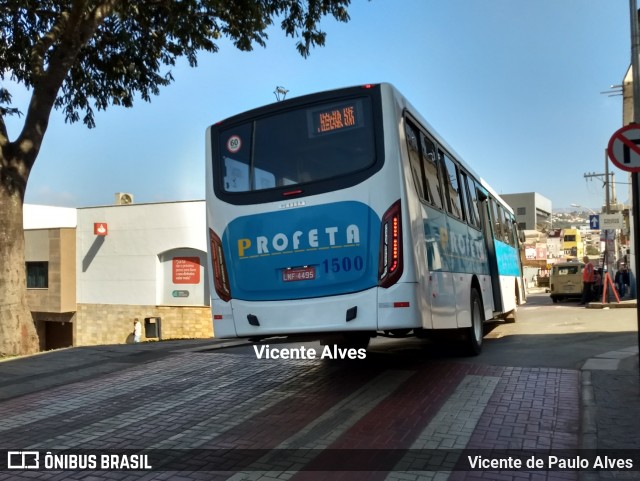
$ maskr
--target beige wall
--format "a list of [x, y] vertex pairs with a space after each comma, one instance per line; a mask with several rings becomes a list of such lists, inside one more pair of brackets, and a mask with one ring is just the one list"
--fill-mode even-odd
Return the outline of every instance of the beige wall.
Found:
[[162, 339], [207, 338], [213, 337], [213, 327], [210, 307], [141, 306], [129, 305], [90, 304], [78, 304], [76, 316], [74, 322], [74, 346], [108, 344], [119, 344], [132, 342], [133, 320], [138, 317], [143, 327], [142, 341], [146, 341], [144, 329], [144, 317], [160, 317]]
[[59, 229], [60, 255], [60, 312], [70, 312], [76, 310], [76, 229]]
[[76, 310], [76, 244], [74, 228], [62, 228], [58, 229], [49, 229], [25, 231], [25, 253], [26, 261], [48, 261], [48, 289], [27, 289], [27, 299], [31, 312], [44, 312], [57, 313], [72, 312]]

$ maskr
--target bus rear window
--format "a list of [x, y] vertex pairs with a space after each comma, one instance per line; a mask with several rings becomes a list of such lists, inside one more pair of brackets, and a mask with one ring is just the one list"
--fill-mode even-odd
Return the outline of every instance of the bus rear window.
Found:
[[362, 97], [290, 110], [240, 124], [221, 130], [219, 140], [219, 156], [222, 187], [225, 192], [244, 192], [265, 190], [321, 181], [348, 175], [370, 167], [375, 161], [375, 143], [370, 98]]

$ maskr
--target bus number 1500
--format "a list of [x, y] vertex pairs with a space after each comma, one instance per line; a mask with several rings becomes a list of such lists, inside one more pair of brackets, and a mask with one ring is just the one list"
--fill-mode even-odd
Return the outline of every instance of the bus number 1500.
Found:
[[322, 263], [325, 273], [337, 273], [342, 271], [347, 272], [352, 270], [361, 271], [364, 266], [364, 262], [362, 256], [357, 256], [353, 257], [333, 258], [331, 260], [325, 259]]

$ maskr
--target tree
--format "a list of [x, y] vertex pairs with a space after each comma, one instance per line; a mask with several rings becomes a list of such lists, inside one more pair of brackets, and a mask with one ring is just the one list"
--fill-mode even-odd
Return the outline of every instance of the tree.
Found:
[[265, 47], [268, 27], [278, 20], [286, 35], [296, 39], [297, 50], [305, 58], [312, 47], [325, 45], [325, 33], [317, 26], [323, 17], [330, 15], [339, 21], [347, 22], [350, 0], [95, 0], [0, 0], [0, 81], [9, 79], [28, 88], [31, 94], [22, 129], [14, 140], [10, 140], [5, 120], [8, 115], [24, 115], [11, 104], [11, 93], [4, 82], [0, 87], [0, 354], [23, 354], [37, 351], [39, 344], [32, 317], [27, 304], [24, 254], [23, 203], [30, 173], [39, 153], [52, 109], [62, 109], [68, 122], [82, 121], [90, 128], [95, 127], [94, 109], [103, 110], [112, 105], [131, 107], [137, 97], [147, 101], [173, 80], [170, 69], [179, 57], [185, 57], [193, 68], [197, 66], [197, 53], [218, 51], [217, 40], [226, 37], [240, 50], [250, 51], [255, 44]]
[[586, 250], [585, 254], [589, 256], [598, 256], [600, 255], [600, 251], [597, 246], [589, 245], [587, 247], [586, 245]]

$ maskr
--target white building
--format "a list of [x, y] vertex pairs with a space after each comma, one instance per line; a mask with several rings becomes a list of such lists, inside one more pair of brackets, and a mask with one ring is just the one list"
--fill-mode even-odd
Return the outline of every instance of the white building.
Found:
[[[141, 320], [148, 338], [199, 338], [213, 336], [206, 259], [205, 201], [192, 201], [151, 204], [129, 204], [51, 211], [49, 226], [42, 220], [46, 206], [25, 206], [25, 230], [27, 261], [37, 261], [38, 273], [46, 272], [47, 282], [28, 288], [29, 302], [45, 349], [65, 345], [88, 345], [130, 342], [134, 318]], [[54, 323], [66, 324], [64, 332]], [[53, 338], [46, 331], [60, 331]], [[74, 214], [78, 222], [72, 227]], [[64, 243], [55, 240], [63, 237]]]
[[552, 202], [541, 194], [534, 192], [528, 193], [502, 194], [499, 196], [510, 205], [514, 212], [519, 229], [524, 230], [535, 230], [548, 232], [552, 227]]

